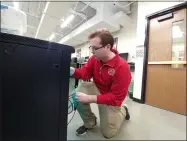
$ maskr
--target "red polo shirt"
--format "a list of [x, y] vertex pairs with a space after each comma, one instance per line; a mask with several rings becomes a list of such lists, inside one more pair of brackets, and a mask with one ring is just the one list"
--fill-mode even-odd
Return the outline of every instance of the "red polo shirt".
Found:
[[99, 90], [101, 94], [97, 96], [97, 103], [100, 104], [104, 104], [114, 106], [121, 106], [122, 103], [126, 97], [127, 93], [128, 93], [128, 89], [131, 79], [131, 74], [130, 69], [127, 62], [122, 58], [121, 58], [116, 50], [112, 50], [116, 55], [114, 58], [105, 63], [98, 60], [93, 56], [88, 60], [87, 64], [85, 64], [82, 68], [76, 69], [75, 70], [74, 77], [78, 78], [79, 79], [87, 80], [93, 78], [93, 80]]

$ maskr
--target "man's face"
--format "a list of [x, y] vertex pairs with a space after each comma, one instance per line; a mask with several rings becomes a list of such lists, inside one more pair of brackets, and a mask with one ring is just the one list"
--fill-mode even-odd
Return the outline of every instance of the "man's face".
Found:
[[105, 58], [105, 57], [108, 53], [110, 49], [110, 46], [109, 48], [107, 44], [107, 46], [103, 46], [101, 43], [101, 39], [98, 37], [94, 37], [96, 38], [90, 39], [90, 50], [92, 54], [93, 52], [93, 54], [97, 59], [101, 60]]

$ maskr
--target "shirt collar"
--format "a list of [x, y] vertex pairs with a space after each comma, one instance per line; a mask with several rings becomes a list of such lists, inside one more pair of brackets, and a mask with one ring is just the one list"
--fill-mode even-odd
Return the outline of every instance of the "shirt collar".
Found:
[[113, 49], [112, 48], [112, 52], [115, 53], [115, 57], [114, 57], [110, 60], [102, 64], [107, 65], [111, 67], [114, 67], [115, 66], [117, 61], [119, 57], [119, 54], [117, 50]]

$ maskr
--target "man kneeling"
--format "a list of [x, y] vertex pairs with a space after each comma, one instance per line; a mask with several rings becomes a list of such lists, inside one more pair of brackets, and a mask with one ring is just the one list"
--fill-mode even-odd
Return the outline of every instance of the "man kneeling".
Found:
[[130, 116], [127, 107], [122, 105], [123, 102], [128, 92], [128, 88], [131, 80], [131, 75], [129, 67], [127, 63], [124, 59], [120, 57], [117, 51], [113, 49], [114, 41], [113, 37], [110, 32], [106, 29], [100, 29], [93, 33], [89, 37], [90, 49], [93, 54], [85, 65], [81, 68], [70, 68], [70, 74], [76, 78], [86, 80], [93, 78], [93, 82], [82, 82], [76, 90], [76, 99], [78, 103], [77, 109], [84, 123], [84, 125], [80, 127], [76, 130], [77, 135], [82, 135], [87, 133], [91, 129], [95, 127], [97, 123], [97, 117], [92, 113], [89, 103], [97, 103], [99, 107], [100, 120], [101, 132], [106, 138], [110, 138], [115, 136], [119, 132], [120, 127], [124, 120], [129, 120]]

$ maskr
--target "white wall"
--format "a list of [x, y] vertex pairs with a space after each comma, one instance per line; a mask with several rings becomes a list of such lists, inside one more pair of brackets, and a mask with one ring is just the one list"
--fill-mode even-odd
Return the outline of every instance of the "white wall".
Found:
[[[126, 27], [121, 27], [120, 31], [111, 34], [115, 37], [118, 37], [118, 45], [117, 50], [118, 48], [119, 53], [123, 53], [128, 52], [129, 54], [129, 60], [127, 61], [131, 62], [133, 61], [132, 56], [135, 56], [135, 50], [136, 44], [135, 46], [136, 36], [136, 30], [137, 14], [137, 7], [138, 3], [136, 1], [133, 5], [132, 3], [132, 14], [130, 15], [132, 22], [132, 24], [130, 26]], [[75, 48], [77, 50], [79, 48], [81, 48], [81, 56], [84, 57], [89, 55], [89, 43], [85, 43], [80, 45]]]
[[[180, 2], [138, 2], [138, 13], [137, 30], [137, 36], [136, 47], [137, 51], [139, 48], [140, 50], [144, 48], [145, 26], [146, 20], [145, 22], [145, 17], [153, 13], [164, 9], [175, 5], [180, 4]], [[143, 57], [139, 57], [141, 58], [136, 58], [135, 63], [135, 69], [134, 86], [134, 90], [133, 97], [139, 99], [141, 99], [142, 82], [143, 64]]]
[[75, 48], [75, 52], [78, 51], [76, 50], [81, 48], [81, 57], [91, 56], [89, 55], [91, 55], [89, 49], [89, 43], [87, 42], [85, 43], [80, 45]]
[[130, 15], [131, 20], [131, 24], [127, 27], [122, 27], [121, 30], [115, 33], [113, 33], [114, 38], [115, 37], [118, 37], [118, 45], [117, 49], [119, 52], [120, 53], [124, 53], [128, 52], [129, 54], [129, 56], [128, 61], [130, 62], [134, 62], [133, 56], [134, 57], [135, 57], [136, 37], [137, 18], [137, 15], [138, 3], [136, 2], [131, 5], [132, 7], [131, 11], [132, 13]]

